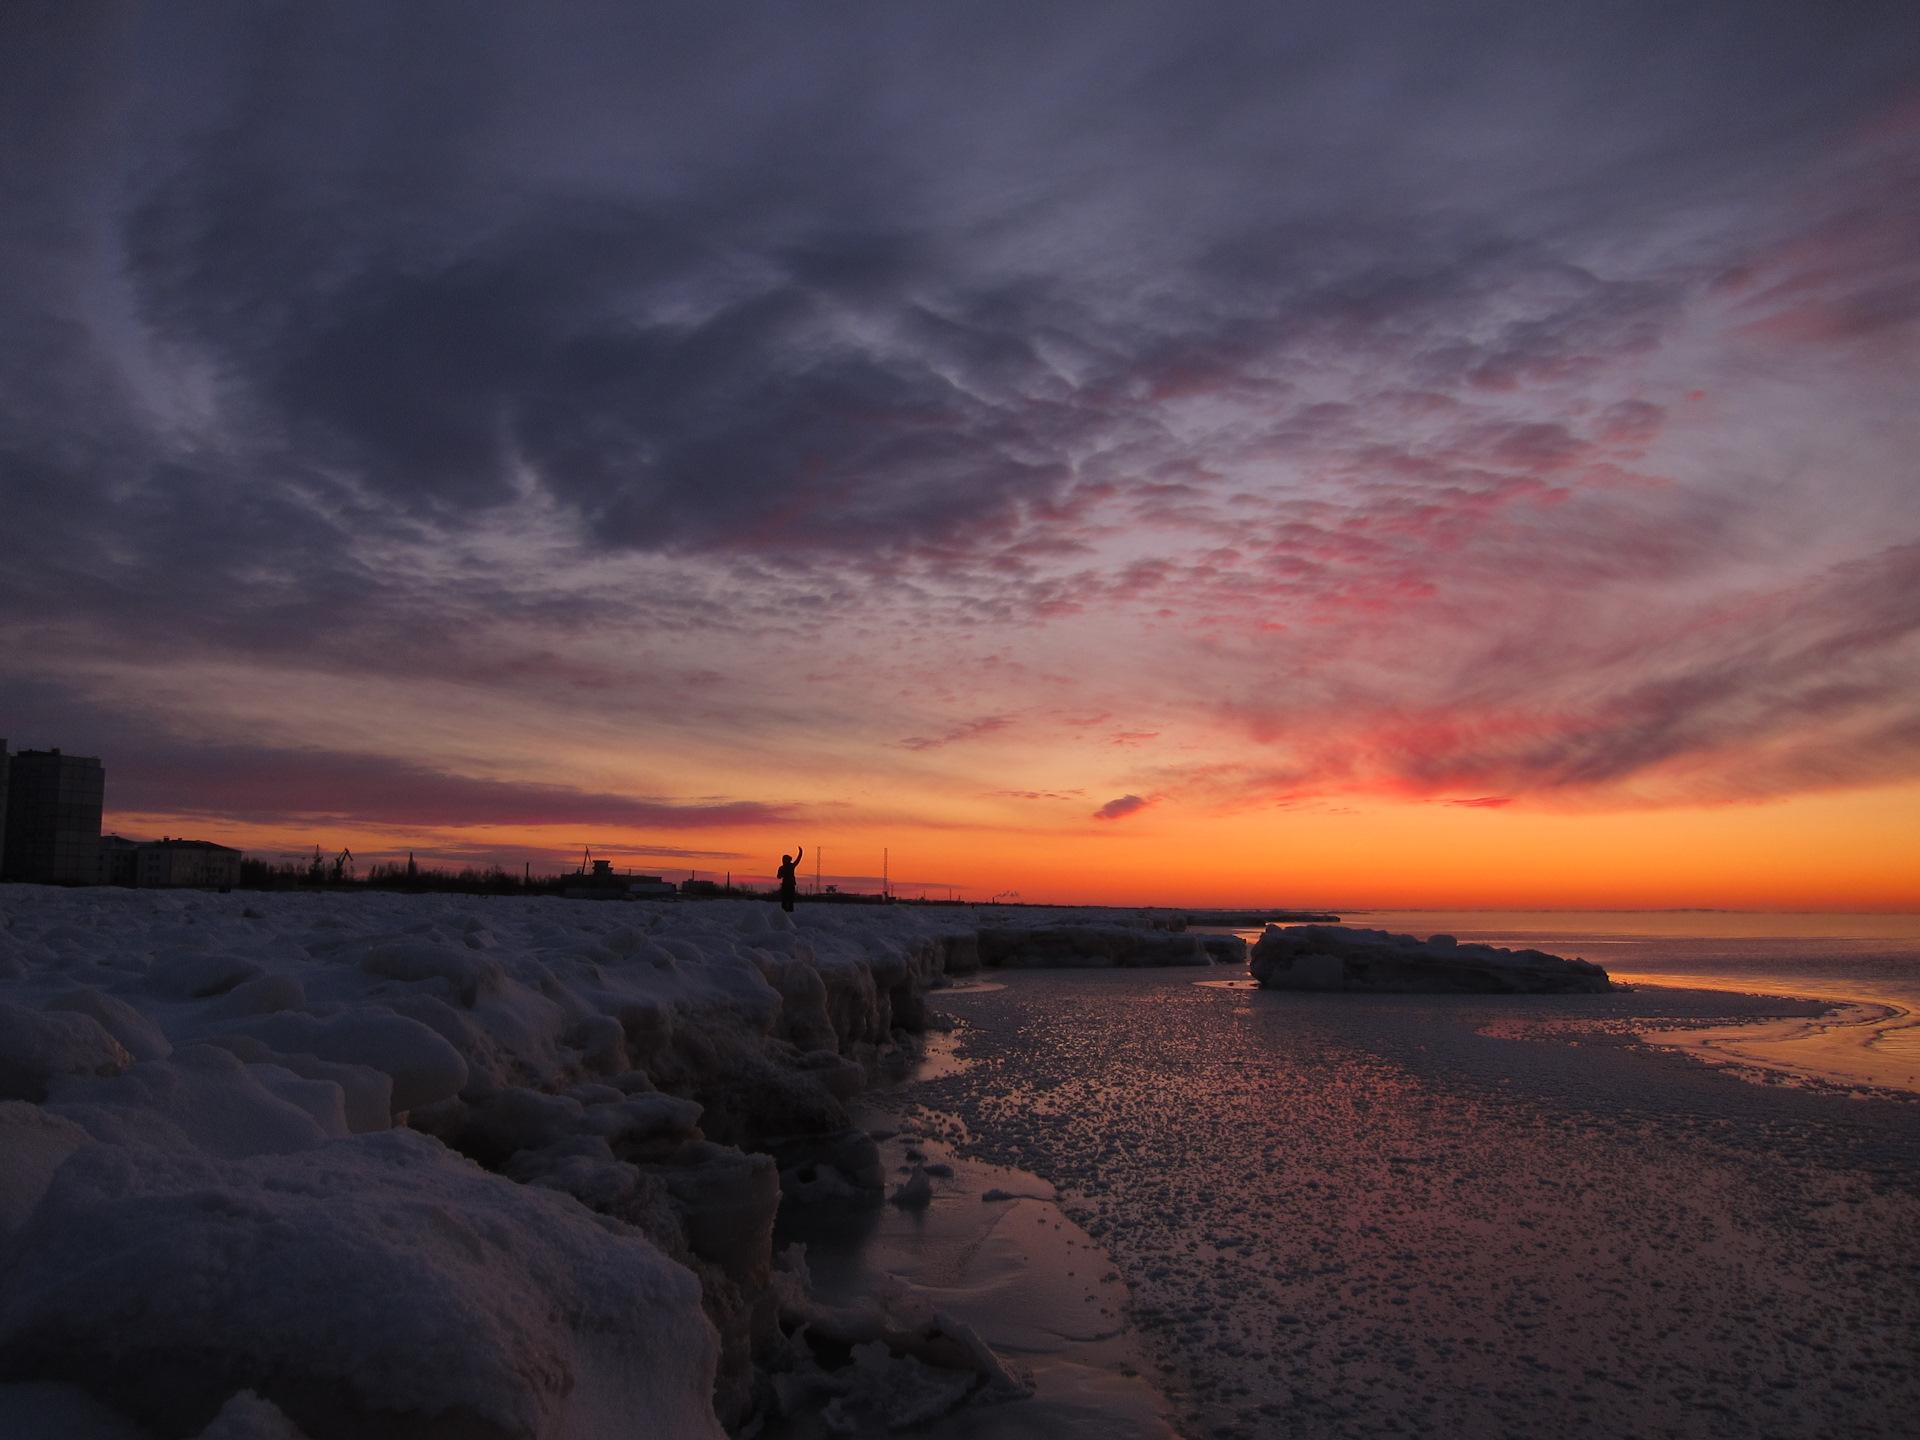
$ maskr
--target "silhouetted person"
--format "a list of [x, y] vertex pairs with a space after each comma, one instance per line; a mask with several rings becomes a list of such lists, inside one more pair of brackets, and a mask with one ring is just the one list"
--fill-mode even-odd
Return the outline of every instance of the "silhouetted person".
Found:
[[796, 867], [799, 861], [804, 855], [804, 847], [799, 847], [796, 854], [792, 856], [784, 855], [777, 871], [780, 889], [780, 902], [783, 910], [789, 912], [793, 911], [796, 892]]

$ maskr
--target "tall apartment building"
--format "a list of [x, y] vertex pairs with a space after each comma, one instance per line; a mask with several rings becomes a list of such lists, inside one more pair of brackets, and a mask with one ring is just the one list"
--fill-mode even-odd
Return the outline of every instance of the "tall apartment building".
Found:
[[37, 883], [95, 883], [99, 873], [101, 824], [104, 794], [104, 771], [99, 758], [63, 755], [60, 749], [18, 752], [8, 759], [4, 833], [0, 858], [7, 879]]

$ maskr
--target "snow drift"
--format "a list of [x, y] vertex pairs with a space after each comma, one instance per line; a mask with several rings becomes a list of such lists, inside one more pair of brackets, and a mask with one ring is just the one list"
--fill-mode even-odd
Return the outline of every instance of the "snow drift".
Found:
[[5, 887], [0, 910], [0, 1382], [71, 1382], [160, 1435], [196, 1435], [240, 1403], [274, 1409], [314, 1439], [399, 1433], [531, 1437], [719, 1434], [755, 1406], [755, 1358], [779, 1323], [768, 1267], [782, 1171], [877, 1199], [881, 1180], [874, 1143], [849, 1125], [843, 1102], [927, 1020], [922, 995], [950, 970], [976, 966], [972, 932], [923, 913], [803, 911], [800, 925], [767, 904], [621, 905], [428, 896], [214, 895]]
[[[445, 896], [174, 893], [0, 886], [0, 1404], [95, 1407], [163, 1437], [305, 1434], [311, 1440], [393, 1436], [583, 1440], [632, 1435], [717, 1436], [789, 1405], [797, 1393], [915, 1395], [914, 1405], [981, 1395], [988, 1363], [972, 1351], [944, 1378], [937, 1352], [876, 1329], [847, 1376], [822, 1378], [796, 1332], [825, 1325], [773, 1260], [771, 1227], [783, 1194], [799, 1202], [882, 1203], [885, 1179], [874, 1140], [850, 1124], [845, 1104], [877, 1073], [912, 1058], [930, 990], [980, 966], [982, 939], [1021, 917], [926, 909], [804, 907], [792, 917], [765, 903], [625, 904]], [[989, 950], [1002, 959], [1099, 949], [1109, 963], [1206, 963], [1194, 938], [1112, 925], [1108, 915], [1070, 914]]]

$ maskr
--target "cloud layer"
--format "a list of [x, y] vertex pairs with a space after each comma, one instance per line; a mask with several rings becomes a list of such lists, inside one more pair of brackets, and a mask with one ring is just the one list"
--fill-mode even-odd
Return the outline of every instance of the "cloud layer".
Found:
[[[66, 696], [58, 716], [22, 703], [0, 728], [108, 738], [143, 704], [166, 764], [123, 763], [127, 807], [266, 821], [352, 813], [371, 823], [755, 827], [838, 805], [951, 818], [956, 796], [1125, 793], [1100, 818], [1155, 803], [1223, 808], [1346, 791], [1468, 804], [1634, 805], [1753, 798], [1920, 774], [1914, 321], [1920, 317], [1920, 117], [1910, 87], [1920, 39], [1903, 5], [1619, 6], [1583, 15], [1491, 2], [1386, 6], [988, 5], [941, 13], [866, 4], [666, 12], [611, 5], [15, 10], [6, 19], [0, 386], [0, 663], [15, 692]], [[493, 740], [520, 754], [546, 726], [601, 737], [539, 785], [473, 761]], [[155, 672], [225, 677], [156, 694]]]

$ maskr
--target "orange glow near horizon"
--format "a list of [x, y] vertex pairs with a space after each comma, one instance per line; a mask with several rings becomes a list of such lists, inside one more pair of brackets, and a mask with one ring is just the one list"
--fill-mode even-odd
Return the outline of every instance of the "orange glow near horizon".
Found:
[[1046, 828], [924, 825], [901, 820], [820, 824], [820, 819], [702, 832], [695, 854], [663, 852], [658, 837], [617, 828], [537, 827], [405, 831], [343, 824], [290, 834], [283, 828], [210, 823], [187, 816], [109, 814], [108, 828], [136, 834], [183, 834], [237, 846], [263, 858], [351, 847], [361, 867], [416, 851], [422, 863], [460, 866], [479, 853], [515, 870], [528, 860], [539, 875], [573, 867], [583, 846], [625, 868], [681, 879], [692, 873], [764, 886], [780, 854], [805, 845], [804, 874], [810, 884], [818, 849], [823, 883], [876, 891], [886, 850], [895, 894], [982, 900], [1011, 891], [1027, 902], [1131, 905], [1274, 906], [1339, 909], [1708, 909], [1920, 913], [1920, 785], [1804, 796], [1762, 803], [1597, 814], [1388, 802], [1209, 815], [1156, 805], [1121, 820]]

